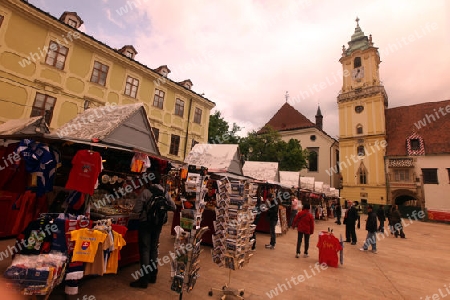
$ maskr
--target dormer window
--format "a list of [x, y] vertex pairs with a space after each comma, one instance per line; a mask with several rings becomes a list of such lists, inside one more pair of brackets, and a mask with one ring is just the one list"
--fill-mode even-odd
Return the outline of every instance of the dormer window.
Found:
[[407, 154], [410, 155], [425, 155], [425, 151], [424, 142], [421, 136], [420, 137], [417, 133], [413, 133], [407, 138], [406, 142]]
[[411, 139], [410, 142], [411, 150], [416, 151], [420, 150], [420, 140], [418, 139]]
[[163, 65], [154, 70], [164, 77], [167, 77], [169, 73], [171, 73], [170, 69], [166, 66], [168, 65]]
[[186, 79], [188, 80], [185, 80], [181, 82], [178, 83], [188, 89], [192, 89], [190, 88], [194, 85], [193, 84], [190, 79]]
[[74, 28], [77, 28], [77, 22], [72, 19], [68, 19], [68, 25]]
[[59, 19], [59, 20], [68, 25], [76, 29], [77, 29], [84, 23], [82, 19], [80, 18], [76, 12], [69, 12], [67, 11], [63, 13]]
[[129, 58], [134, 59], [134, 58], [137, 53], [136, 49], [131, 45], [126, 45], [117, 51], [120, 53], [128, 57]]
[[361, 66], [361, 57], [355, 57], [354, 62], [354, 68], [357, 68]]

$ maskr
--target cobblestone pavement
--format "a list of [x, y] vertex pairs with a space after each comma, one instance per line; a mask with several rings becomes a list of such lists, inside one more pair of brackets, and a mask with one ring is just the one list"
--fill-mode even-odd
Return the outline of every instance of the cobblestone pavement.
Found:
[[[362, 216], [361, 229], [357, 229], [358, 245], [345, 244], [344, 253], [344, 264], [338, 267], [322, 269], [315, 265], [318, 261], [318, 250], [316, 246], [319, 231], [332, 228], [337, 237], [345, 232], [344, 225], [337, 226], [332, 220], [324, 221], [316, 221], [316, 232], [311, 236], [309, 258], [295, 258], [296, 232], [291, 229], [285, 235], [278, 237], [275, 250], [264, 249], [264, 244], [269, 242], [269, 234], [257, 233], [257, 248], [249, 264], [241, 270], [231, 271], [213, 264], [209, 246], [202, 246], [199, 277], [193, 291], [183, 294], [181, 299], [221, 299], [217, 293], [211, 297], [207, 296], [211, 288], [220, 288], [230, 281], [230, 287], [245, 288], [244, 298], [250, 300], [273, 299], [287, 300], [294, 299], [422, 299], [431, 300], [442, 299], [450, 294], [450, 226], [446, 224], [422, 222], [404, 219], [406, 239], [402, 239], [391, 236], [381, 236], [377, 243], [378, 253], [360, 251], [367, 232], [363, 229], [365, 216]], [[129, 288], [129, 282], [133, 280], [131, 275], [139, 268], [138, 263], [120, 269], [117, 275], [85, 278], [81, 283], [79, 295], [66, 298], [62, 287], [54, 290], [49, 299], [54, 300], [67, 299], [71, 300], [86, 299], [92, 300], [159, 299], [165, 300], [180, 299], [179, 295], [170, 290], [170, 265], [166, 264], [160, 267], [158, 281], [144, 290]], [[174, 238], [170, 234], [170, 225], [165, 225], [161, 237], [160, 254], [161, 258], [173, 249]], [[12, 244], [14, 240], [2, 240], [0, 244], [0, 252]], [[10, 259], [0, 261], [0, 267], [2, 271], [9, 265]], [[299, 283], [299, 275], [304, 275], [303, 281]]]

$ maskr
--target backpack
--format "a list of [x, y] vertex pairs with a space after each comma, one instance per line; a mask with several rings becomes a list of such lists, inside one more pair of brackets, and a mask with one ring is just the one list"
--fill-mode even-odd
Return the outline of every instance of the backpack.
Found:
[[150, 189], [151, 194], [152, 192], [152, 197], [150, 198], [145, 206], [147, 220], [151, 228], [160, 227], [167, 223], [168, 219], [168, 215], [167, 211], [172, 209], [170, 205], [169, 205], [167, 200], [165, 196], [165, 193], [158, 188], [155, 187]]

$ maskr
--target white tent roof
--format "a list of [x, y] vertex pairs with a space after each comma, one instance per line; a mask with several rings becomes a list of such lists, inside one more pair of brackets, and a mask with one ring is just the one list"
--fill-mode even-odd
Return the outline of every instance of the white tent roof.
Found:
[[313, 177], [300, 177], [300, 188], [302, 189], [306, 189], [312, 191], [314, 190], [315, 184], [315, 178]]
[[251, 161], [246, 161], [243, 167], [243, 172], [245, 176], [251, 177], [258, 180], [262, 180], [279, 182], [278, 162], [271, 162]]
[[324, 184], [325, 183], [316, 181], [314, 184], [314, 192], [323, 193], [323, 188]]
[[142, 103], [125, 105], [110, 105], [89, 109], [74, 118], [51, 133], [48, 137], [76, 141], [91, 142], [95, 139], [107, 145], [114, 145], [141, 151], [147, 154], [160, 155], [160, 153], [156, 142], [144, 107]]
[[238, 145], [236, 144], [196, 144], [185, 159], [185, 163], [192, 165], [207, 167], [209, 172], [228, 172], [240, 175], [243, 175], [242, 170], [241, 157]]
[[296, 188], [299, 186], [299, 172], [289, 171], [279, 171], [280, 181], [283, 185], [285, 185]]
[[21, 135], [41, 133], [42, 134], [49, 133], [48, 127], [43, 120], [43, 116], [36, 116], [38, 117], [33, 117], [25, 119], [11, 119], [0, 125], [0, 135]]

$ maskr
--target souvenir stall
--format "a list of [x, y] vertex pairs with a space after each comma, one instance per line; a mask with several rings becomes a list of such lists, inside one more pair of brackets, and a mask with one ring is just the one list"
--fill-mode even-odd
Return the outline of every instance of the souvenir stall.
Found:
[[[10, 235], [18, 235], [18, 242], [22, 244], [27, 234], [38, 235], [41, 239], [50, 238], [49, 248], [38, 248], [41, 256], [54, 246], [67, 255], [69, 263], [66, 268], [65, 285], [66, 293], [74, 295], [78, 294], [77, 282], [83, 275], [116, 273], [119, 262], [123, 264], [138, 261], [139, 257], [137, 243], [137, 217], [131, 213], [136, 192], [139, 187], [136, 182], [146, 174], [157, 173], [164, 174], [170, 167], [168, 161], [161, 158], [152, 134], [143, 106], [139, 105], [114, 106], [105, 113], [106, 108], [89, 109], [51, 134], [42, 129], [42, 120], [38, 122], [33, 118], [29, 120], [12, 120], [0, 125], [0, 140], [3, 144], [3, 151], [11, 151], [11, 158], [17, 156], [16, 166], [10, 168], [8, 175], [0, 173], [0, 190], [13, 189], [19, 196], [11, 207], [19, 208], [16, 223], [10, 231]], [[87, 268], [94, 258], [97, 263], [96, 249], [108, 249], [110, 258], [99, 263], [104, 271]], [[37, 229], [28, 229], [33, 220], [53, 222], [56, 227], [52, 234], [44, 234], [41, 223]], [[91, 246], [93, 255], [86, 260], [76, 258], [78, 248], [83, 254]], [[82, 242], [86, 234], [94, 234], [97, 243]], [[21, 248], [17, 246], [17, 251], [22, 257]]]
[[[268, 193], [272, 193], [275, 195], [279, 205], [279, 222], [276, 227], [276, 234], [285, 234], [288, 230], [288, 217], [290, 214], [290, 196], [285, 197], [283, 195], [290, 195], [292, 186], [288, 184], [284, 184], [280, 183], [280, 173], [278, 165], [278, 162], [246, 161], [243, 167], [243, 171], [244, 175], [255, 179], [255, 180], [260, 186], [261, 191], [262, 203], [265, 203], [267, 198]], [[260, 232], [270, 233], [269, 223], [266, 218], [267, 212], [261, 211], [261, 213], [256, 230]]]
[[[219, 178], [227, 175], [235, 180], [247, 180], [248, 178], [242, 176], [242, 167], [238, 145], [228, 144], [196, 144], [186, 158], [185, 161], [189, 173], [200, 173], [203, 169], [206, 175], [217, 176], [213, 178]], [[217, 188], [216, 184], [214, 180], [209, 180], [207, 183], [208, 192], [204, 195], [205, 207], [204, 211], [202, 212], [201, 227], [207, 226], [210, 230], [203, 234], [202, 243], [212, 245], [212, 235], [214, 232], [214, 227], [213, 223], [216, 219], [215, 208], [215, 204]], [[184, 222], [184, 218], [182, 214], [180, 219], [179, 217], [182, 209], [192, 206], [191, 201], [184, 202], [176, 201], [177, 207], [177, 212], [175, 212], [172, 224], [172, 235], [176, 235], [174, 228]]]

